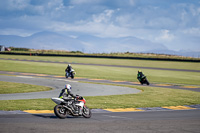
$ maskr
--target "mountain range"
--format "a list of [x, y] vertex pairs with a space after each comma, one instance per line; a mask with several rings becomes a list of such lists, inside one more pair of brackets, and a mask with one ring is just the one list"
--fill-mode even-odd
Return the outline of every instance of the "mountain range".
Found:
[[74, 51], [81, 51], [85, 53], [101, 53], [122, 52], [147, 53], [169, 54], [175, 55], [186, 56], [196, 57], [200, 57], [200, 52], [188, 51], [175, 51], [167, 49], [167, 47], [162, 44], [158, 43], [155, 43], [148, 40], [140, 39], [135, 37], [105, 38], [94, 36], [87, 34], [73, 32], [69, 32], [64, 34], [60, 34], [53, 32], [45, 31], [43, 32], [39, 32], [34, 34], [30, 36], [24, 37], [13, 35], [0, 35], [0, 45], [3, 45], [7, 47], [19, 47], [35, 49], [46, 49]]

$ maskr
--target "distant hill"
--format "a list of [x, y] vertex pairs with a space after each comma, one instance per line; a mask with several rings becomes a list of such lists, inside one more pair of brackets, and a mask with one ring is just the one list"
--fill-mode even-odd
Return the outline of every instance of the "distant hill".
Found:
[[38, 49], [57, 49], [74, 50], [79, 49], [79, 51], [82, 44], [77, 40], [70, 37], [64, 36], [56, 33], [50, 32], [40, 32], [36, 34], [31, 35], [33, 36], [24, 37], [9, 35], [0, 35], [0, 44], [4, 45], [8, 47], [9, 46], [18, 47], [22, 47]]
[[102, 53], [123, 52], [140, 52], [168, 54], [180, 55], [197, 57], [200, 56], [200, 55], [197, 51], [197, 53], [184, 51], [181, 52], [173, 51], [168, 50], [163, 44], [155, 43], [148, 40], [140, 39], [135, 37], [131, 37], [109, 38], [104, 38], [93, 36], [92, 35], [73, 32], [68, 32], [68, 33], [64, 35], [53, 32], [43, 31], [45, 32], [39, 32], [30, 36], [24, 37], [17, 36], [11, 35], [0, 35], [0, 45], [4, 45], [7, 47], [13, 46], [14, 47], [21, 47], [37, 49], [49, 49], [60, 50], [77, 51], [81, 51], [85, 53]]
[[144, 52], [147, 53], [153, 53], [162, 54], [175, 55], [180, 56], [191, 57], [200, 58], [200, 50], [199, 52], [193, 51], [180, 51], [166, 50], [152, 50]]

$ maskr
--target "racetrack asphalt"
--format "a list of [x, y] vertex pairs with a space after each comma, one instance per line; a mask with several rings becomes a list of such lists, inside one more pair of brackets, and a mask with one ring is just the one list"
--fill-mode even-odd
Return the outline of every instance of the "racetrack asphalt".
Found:
[[0, 115], [0, 131], [3, 133], [63, 133], [106, 133], [199, 133], [200, 129], [200, 115], [199, 110], [179, 110], [175, 111], [160, 111], [138, 112], [126, 112], [98, 113], [94, 113], [90, 119], [86, 119], [82, 117], [73, 117], [69, 116], [65, 119], [59, 119], [53, 114], [14, 114]]
[[[24, 76], [35, 77], [52, 78], [52, 79], [65, 80], [72, 82], [82, 81], [85, 82], [97, 83], [116, 84], [126, 85], [130, 85], [143, 86], [138, 82], [122, 81], [116, 80], [112, 81], [114, 80], [97, 79], [91, 79], [85, 78], [75, 77], [75, 79], [67, 79], [63, 76], [50, 75], [42, 74], [27, 73], [17, 72], [12, 72], [0, 71], [0, 74], [11, 75]], [[168, 84], [150, 84], [151, 87], [161, 87], [165, 88], [180, 89], [193, 91], [200, 92], [200, 86], [190, 86], [192, 85], [183, 86]]]
[[21, 76], [23, 75], [12, 76], [0, 75], [0, 81], [14, 82], [21, 83], [32, 84], [36, 85], [47, 86], [55, 89], [48, 91], [34, 92], [28, 93], [24, 93], [4, 94], [0, 94], [0, 100], [7, 100], [26, 99], [30, 99], [47, 98], [58, 97], [61, 91], [61, 89], [63, 89], [65, 84], [70, 84], [72, 87], [72, 92], [73, 94], [77, 94], [83, 96], [96, 96], [115, 95], [127, 94], [138, 93], [142, 91], [133, 88], [118, 86], [107, 85], [97, 84], [82, 83], [72, 80], [63, 79], [59, 78], [53, 78], [30, 76]]

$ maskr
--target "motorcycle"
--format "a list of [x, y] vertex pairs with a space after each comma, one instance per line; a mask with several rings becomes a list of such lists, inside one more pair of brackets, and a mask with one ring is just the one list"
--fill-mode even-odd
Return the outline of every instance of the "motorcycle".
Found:
[[57, 105], [54, 108], [54, 113], [57, 117], [61, 119], [64, 119], [68, 116], [66, 115], [77, 116], [82, 116], [86, 118], [90, 118], [92, 114], [90, 109], [85, 105], [86, 101], [82, 96], [77, 96], [77, 98], [75, 98], [74, 103], [73, 105], [72, 101], [67, 101], [63, 99], [59, 98], [51, 98], [53, 102], [54, 101]]
[[71, 77], [73, 79], [76, 73], [74, 69], [70, 69], [72, 70], [69, 72], [67, 70], [65, 76], [66, 78]]
[[142, 76], [142, 77], [138, 79], [139, 81], [142, 85], [145, 84], [150, 85], [149, 81], [147, 80], [146, 76]]

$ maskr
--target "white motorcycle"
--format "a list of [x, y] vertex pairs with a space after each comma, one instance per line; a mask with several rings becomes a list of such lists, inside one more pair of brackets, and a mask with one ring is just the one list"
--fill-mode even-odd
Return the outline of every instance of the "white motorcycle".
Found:
[[66, 71], [66, 75], [65, 73], [66, 78], [71, 77], [73, 79], [76, 73], [74, 69], [70, 69], [72, 70], [70, 72]]
[[61, 119], [64, 119], [68, 116], [66, 115], [77, 116], [82, 116], [86, 118], [90, 118], [92, 114], [90, 109], [85, 105], [86, 101], [83, 97], [79, 96], [74, 100], [74, 105], [72, 105], [72, 101], [67, 101], [63, 99], [59, 98], [51, 98], [53, 102], [54, 101], [57, 105], [54, 108], [54, 112], [57, 117]]

